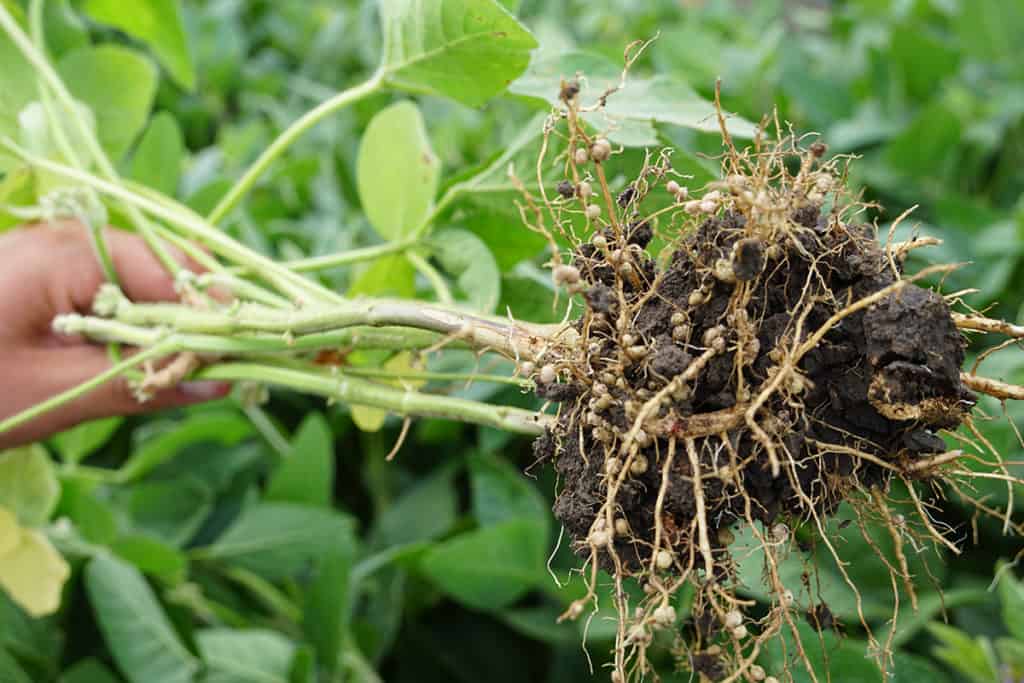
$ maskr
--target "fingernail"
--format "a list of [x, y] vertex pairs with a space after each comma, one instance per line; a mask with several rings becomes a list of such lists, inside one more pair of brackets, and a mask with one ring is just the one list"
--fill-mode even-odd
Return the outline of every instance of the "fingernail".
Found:
[[192, 381], [179, 384], [179, 391], [191, 400], [201, 401], [214, 399], [222, 397], [230, 391], [231, 386], [229, 383], [217, 381]]

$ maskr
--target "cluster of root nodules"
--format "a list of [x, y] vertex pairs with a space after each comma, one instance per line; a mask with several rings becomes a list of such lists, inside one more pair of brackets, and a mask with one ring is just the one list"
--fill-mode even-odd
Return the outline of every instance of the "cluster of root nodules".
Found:
[[[975, 397], [960, 381], [965, 344], [944, 298], [901, 273], [908, 244], [880, 244], [873, 227], [857, 222], [859, 206], [844, 195], [842, 166], [824, 159], [820, 143], [804, 151], [790, 140], [765, 151], [740, 153], [731, 148], [723, 162], [724, 180], [695, 193], [678, 180], [664, 154], [624, 189], [607, 188], [599, 151], [588, 160], [571, 150], [602, 142], [570, 138], [570, 177], [547, 207], [556, 215], [582, 210], [590, 230], [585, 241], [576, 240], [570, 263], [555, 265], [555, 277], [583, 296], [586, 308], [575, 324], [579, 343], [554, 349], [531, 368], [539, 396], [560, 405], [556, 423], [534, 443], [537, 455], [554, 462], [561, 484], [554, 510], [586, 564], [591, 594], [571, 606], [566, 618], [589, 613], [600, 568], [613, 576], [621, 621], [612, 680], [640, 679], [650, 672], [645, 649], [659, 630], [675, 634], [680, 665], [714, 680], [765, 680], [767, 674], [755, 662], [766, 639], [829, 610], [807, 591], [783, 585], [776, 565], [799, 525], [823, 531], [823, 521], [846, 499], [889, 525], [897, 550], [889, 565], [912, 592], [901, 541], [913, 524], [888, 512], [885, 496], [891, 482], [927, 479], [952, 459], [937, 431], [955, 429], [967, 418]], [[729, 546], [738, 527], [749, 529], [765, 551], [764, 581], [773, 603], [755, 617], [737, 594], [737, 569]], [[679, 625], [674, 595], [687, 583], [694, 587], [693, 617]], [[672, 207], [644, 215], [642, 205], [649, 193], [667, 190], [676, 197]], [[655, 232], [669, 243], [670, 258], [655, 260], [645, 249]], [[645, 598], [632, 605], [623, 581], [639, 581]], [[600, 213], [586, 208], [603, 197], [618, 197]], [[935, 532], [916, 496], [921, 516], [917, 529]]]

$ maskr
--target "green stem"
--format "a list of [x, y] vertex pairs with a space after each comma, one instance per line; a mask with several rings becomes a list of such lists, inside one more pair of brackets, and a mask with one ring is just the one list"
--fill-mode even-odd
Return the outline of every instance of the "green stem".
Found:
[[176, 350], [171, 343], [164, 342], [140, 352], [131, 357], [113, 365], [105, 371], [93, 378], [40, 403], [36, 404], [25, 410], [0, 422], [0, 433], [4, 433], [37, 417], [85, 395], [128, 370], [150, 360], [172, 353]]
[[412, 239], [398, 241], [331, 254], [303, 259], [289, 261], [284, 264], [294, 272], [309, 272], [325, 270], [369, 260], [396, 253], [404, 252], [418, 244], [417, 240]]
[[[301, 310], [281, 310], [255, 304], [240, 304], [225, 310], [201, 310], [177, 304], [137, 304], [130, 301], [115, 289], [101, 289], [96, 301], [96, 309], [105, 317], [140, 326], [164, 326], [179, 332], [228, 335], [240, 332], [278, 333], [286, 336], [328, 331], [357, 325], [410, 327], [441, 333], [464, 340], [475, 348], [493, 350], [515, 358], [534, 360], [551, 342], [550, 335], [559, 331], [558, 327], [526, 324], [499, 318], [477, 315], [441, 305], [411, 301], [367, 299], [348, 301], [332, 306], [311, 307]], [[562, 330], [563, 337], [568, 338], [568, 330]]]
[[260, 177], [274, 161], [304, 133], [325, 118], [345, 107], [378, 91], [383, 83], [383, 72], [378, 71], [366, 82], [341, 92], [307, 112], [281, 133], [250, 167], [210, 213], [207, 220], [212, 224], [217, 224], [237, 205], [252, 188]]
[[439, 300], [442, 304], [449, 305], [454, 304], [454, 298], [444, 278], [439, 271], [432, 266], [428, 261], [419, 254], [413, 251], [406, 252], [406, 257], [418, 272], [420, 272], [429, 282], [437, 295]]
[[509, 376], [468, 373], [425, 371], [417, 371], [413, 370], [396, 372], [380, 368], [368, 367], [354, 367], [344, 366], [341, 371], [346, 375], [372, 377], [387, 379], [430, 380], [447, 381], [451, 382], [460, 381], [472, 382], [476, 381], [511, 385], [527, 388], [534, 386], [531, 380]]
[[330, 348], [347, 348], [398, 350], [425, 348], [438, 344], [442, 337], [433, 332], [399, 327], [371, 327], [359, 326], [287, 338], [282, 335], [235, 335], [228, 337], [213, 335], [170, 333], [165, 329], [141, 327], [106, 319], [69, 314], [55, 320], [55, 329], [65, 334], [80, 335], [99, 341], [118, 342], [140, 347], [146, 347], [165, 342], [177, 351], [191, 351], [196, 353], [235, 356], [255, 354], [282, 353], [292, 354]]
[[250, 363], [225, 363], [207, 367], [197, 374], [198, 378], [223, 381], [259, 381], [319, 395], [346, 403], [378, 408], [406, 417], [420, 416], [456, 420], [488, 426], [507, 431], [533, 435], [540, 434], [549, 420], [549, 416], [526, 410], [504, 406], [496, 406], [460, 398], [404, 390], [345, 375], [334, 377], [319, 373]]

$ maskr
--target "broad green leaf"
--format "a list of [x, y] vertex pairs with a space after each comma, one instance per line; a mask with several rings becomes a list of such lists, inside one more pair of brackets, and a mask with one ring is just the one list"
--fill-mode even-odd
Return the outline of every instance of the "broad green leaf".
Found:
[[186, 475], [172, 479], [142, 482], [120, 489], [117, 493], [117, 498], [137, 529], [179, 547], [185, 545], [195, 535], [213, 507], [213, 493], [207, 485], [196, 477]]
[[122, 423], [124, 418], [112, 417], [84, 423], [58, 434], [54, 438], [54, 444], [60, 456], [65, 462], [75, 464], [79, 463], [101, 446], [105, 444]]
[[0, 679], [6, 683], [33, 683], [28, 674], [22, 669], [12, 655], [2, 648], [0, 648]]
[[[489, 526], [516, 519], [526, 519], [534, 521], [546, 527], [550, 518], [549, 506], [534, 486], [529, 483], [524, 476], [505, 460], [491, 454], [480, 453], [469, 456], [470, 480], [474, 515], [481, 526]], [[544, 539], [545, 546], [549, 538], [546, 533]]]
[[959, 144], [962, 132], [960, 122], [956, 114], [939, 102], [934, 102], [921, 111], [906, 129], [891, 140], [885, 149], [885, 160], [892, 168], [909, 176], [928, 177], [940, 177], [944, 164], [953, 160], [949, 152]]
[[271, 580], [291, 576], [313, 563], [315, 559], [329, 552], [354, 546], [355, 542], [353, 521], [337, 512], [287, 503], [260, 503], [244, 511], [240, 517], [214, 544], [198, 551], [203, 558], [236, 565], [254, 572]]
[[377, 113], [367, 127], [360, 144], [357, 161], [357, 179], [359, 196], [364, 211], [376, 231], [388, 240], [396, 240], [408, 236], [421, 227], [429, 214], [438, 185], [440, 170], [440, 162], [433, 151], [418, 107], [412, 102], [402, 101]]
[[89, 44], [90, 40], [88, 28], [83, 20], [71, 6], [69, 0], [50, 0], [44, 4], [43, 28], [49, 56], [58, 58], [69, 51]]
[[57, 683], [119, 683], [119, 679], [103, 664], [92, 656], [78, 661], [74, 666], [63, 672]]
[[390, 296], [411, 298], [415, 296], [415, 269], [404, 256], [399, 254], [379, 258], [357, 276], [348, 291], [348, 296], [354, 298], [360, 296]]
[[546, 579], [544, 568], [546, 549], [544, 526], [534, 520], [517, 519], [462, 534], [438, 545], [422, 559], [420, 571], [455, 600], [471, 608], [489, 610], [507, 606]]
[[413, 0], [382, 0], [380, 9], [384, 38], [383, 70], [386, 82], [394, 87], [414, 92], [446, 96], [469, 106], [479, 106], [500, 92], [528, 66], [530, 50], [537, 46], [535, 39], [507, 10], [494, 0], [440, 0], [424, 3]]
[[115, 540], [119, 532], [118, 521], [113, 505], [106, 499], [96, 494], [96, 484], [73, 477], [66, 477], [63, 482], [61, 500], [57, 515], [69, 518], [82, 537], [89, 542], [106, 546]]
[[329, 674], [336, 670], [350, 614], [350, 580], [353, 558], [352, 547], [325, 554], [319, 563], [316, 576], [306, 592], [302, 618], [303, 630], [309, 642], [313, 644], [319, 662]]
[[454, 487], [454, 479], [458, 471], [452, 467], [445, 466], [416, 483], [393, 502], [381, 510], [371, 537], [374, 545], [382, 547], [404, 545], [417, 542], [434, 540], [449, 531], [455, 523], [458, 505], [457, 493]]
[[446, 228], [433, 236], [431, 243], [434, 255], [446, 273], [455, 276], [458, 287], [469, 300], [474, 309], [484, 313], [492, 313], [499, 300], [501, 284], [500, 273], [494, 256], [484, 242], [474, 234], [468, 231], [456, 228]]
[[329, 507], [334, 486], [335, 467], [333, 438], [330, 428], [321, 413], [311, 413], [303, 422], [292, 442], [290, 450], [270, 479], [265, 499]]
[[148, 44], [176, 82], [188, 90], [194, 89], [196, 75], [190, 54], [177, 0], [134, 0], [128, 4], [118, 0], [86, 0], [83, 10], [94, 20], [113, 26]]
[[22, 528], [12, 510], [0, 504], [0, 587], [23, 609], [29, 614], [37, 617], [55, 612], [59, 606], [63, 585], [71, 573], [65, 560], [53, 547], [45, 536], [37, 530]]
[[[19, 137], [19, 125], [18, 116], [29, 103], [38, 98], [34, 69], [24, 58], [21, 53], [5, 32], [0, 31], [0, 62], [3, 66], [3, 87], [0, 87], [0, 138], [6, 137], [16, 141]], [[5, 0], [0, 3], [24, 28], [24, 13], [17, 4]], [[0, 172], [8, 171], [18, 163], [5, 149], [0, 148]]]
[[237, 630], [217, 628], [199, 631], [196, 636], [197, 644], [203, 660], [207, 666], [207, 671], [201, 679], [202, 683], [288, 683], [290, 665], [295, 649], [295, 644], [277, 632], [262, 630]]
[[128, 48], [109, 44], [96, 47], [81, 48], [68, 53], [58, 62], [58, 72], [75, 98], [88, 106], [94, 114], [98, 136], [103, 148], [115, 163], [122, 158], [145, 125], [155, 94], [157, 82], [157, 71], [147, 58]]
[[[686, 83], [667, 76], [656, 76], [652, 78], [630, 77], [622, 89], [608, 97], [605, 109], [587, 118], [588, 123], [599, 129], [608, 129], [613, 140], [629, 146], [647, 146], [658, 143], [653, 130], [635, 127], [657, 123], [670, 124], [712, 133], [719, 132], [719, 125], [713, 104], [700, 96]], [[584, 77], [580, 96], [586, 105], [609, 89], [619, 84], [622, 68], [604, 57], [584, 52], [570, 52], [554, 57], [541, 57], [532, 64], [526, 74], [509, 86], [510, 92], [544, 100], [555, 106], [561, 106], [559, 98], [560, 82], [575, 77], [578, 71]], [[756, 132], [755, 125], [738, 116], [727, 115], [727, 126], [731, 135], [740, 138], [752, 138]]]
[[128, 680], [134, 683], [190, 683], [198, 669], [197, 661], [182, 644], [152, 590], [139, 571], [127, 563], [108, 555], [100, 555], [91, 560], [85, 570], [85, 586], [105, 640], [118, 667]]
[[172, 197], [176, 195], [185, 151], [184, 137], [174, 116], [167, 112], [159, 112], [151, 121], [133, 155], [131, 165], [131, 175], [132, 179]]
[[143, 476], [158, 466], [173, 458], [184, 449], [197, 444], [206, 443], [227, 446], [233, 445], [252, 433], [252, 425], [246, 418], [234, 413], [200, 413], [186, 419], [171, 430], [156, 437], [138, 447], [130, 458], [118, 472], [120, 480], [127, 482]]
[[172, 546], [154, 538], [139, 534], [124, 536], [110, 544], [110, 550], [123, 559], [134, 565], [143, 572], [160, 579], [166, 584], [175, 585], [184, 581], [187, 573], [187, 560], [184, 555]]
[[35, 444], [0, 452], [0, 505], [11, 511], [22, 526], [40, 526], [48, 520], [57, 504], [60, 493], [60, 487], [51, 461], [46, 451], [42, 446]]

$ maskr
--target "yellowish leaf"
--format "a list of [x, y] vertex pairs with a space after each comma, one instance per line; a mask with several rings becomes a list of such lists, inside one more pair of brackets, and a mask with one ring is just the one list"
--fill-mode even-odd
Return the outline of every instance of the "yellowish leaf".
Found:
[[37, 530], [22, 528], [9, 510], [0, 506], [0, 587], [31, 616], [38, 617], [53, 613], [58, 609], [63, 587], [70, 574], [69, 566], [44, 535]]

